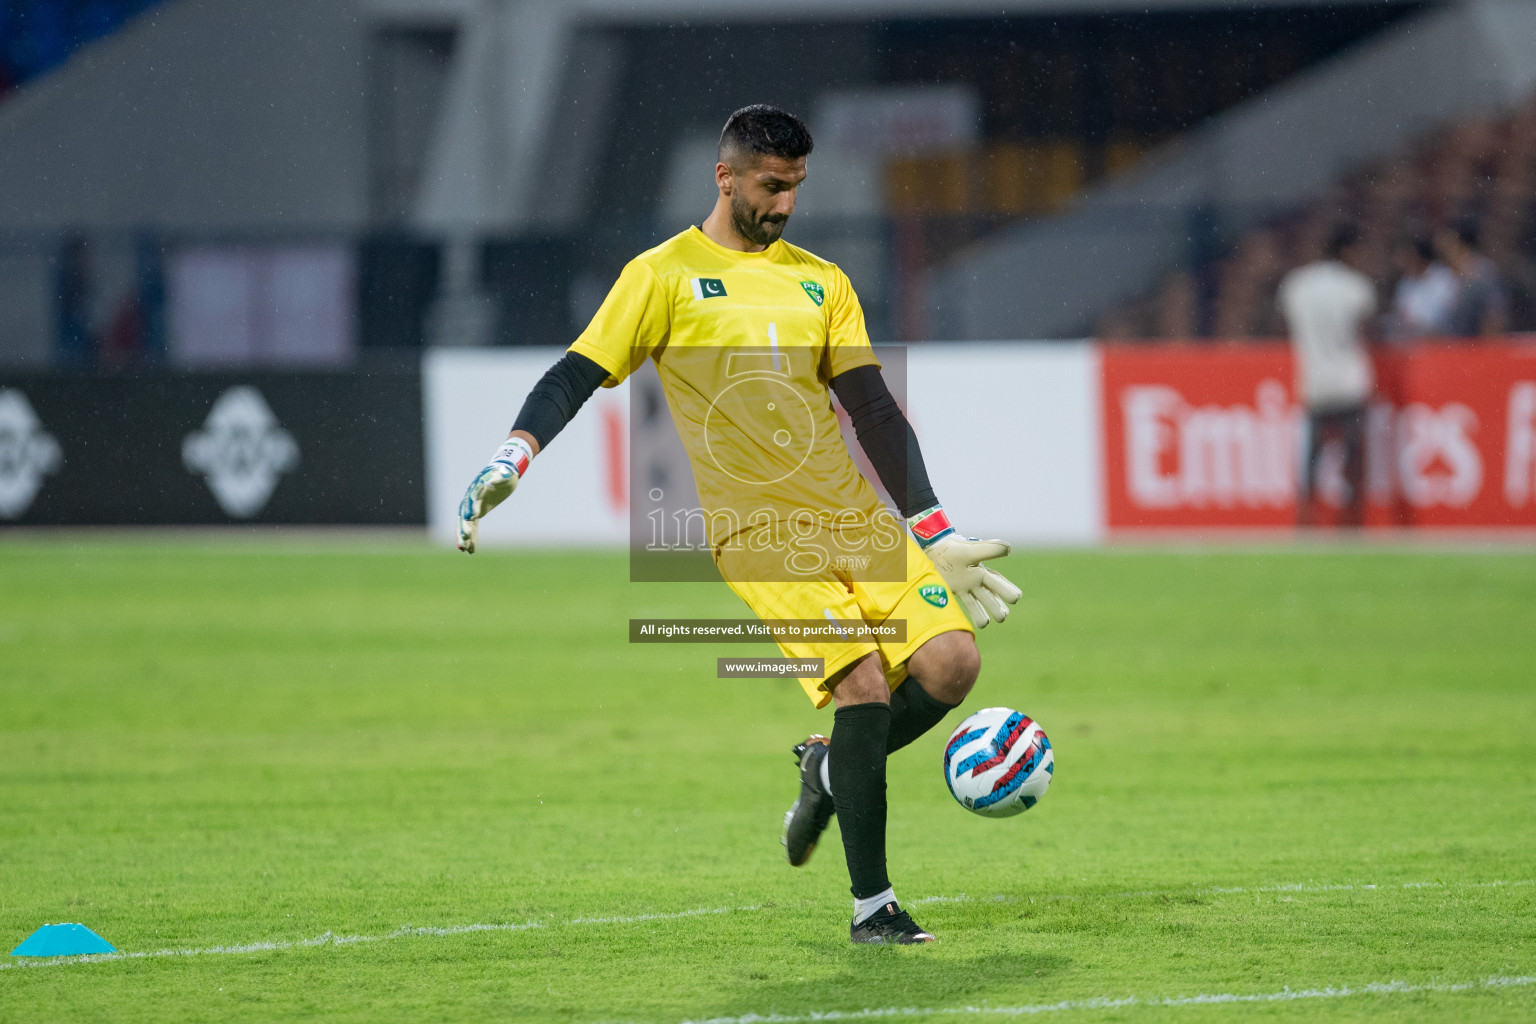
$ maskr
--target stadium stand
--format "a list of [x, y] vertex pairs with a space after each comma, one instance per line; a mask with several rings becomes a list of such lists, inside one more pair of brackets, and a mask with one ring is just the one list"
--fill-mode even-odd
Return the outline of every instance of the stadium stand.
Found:
[[[203, 365], [211, 357], [269, 366], [388, 357], [426, 345], [556, 344], [576, 334], [627, 256], [682, 228], [714, 201], [709, 157], [724, 111], [749, 96], [804, 112], [818, 135], [815, 178], [795, 225], [794, 240], [840, 263], [858, 280], [873, 334], [884, 339], [925, 337], [922, 279], [937, 262], [1020, 221], [1049, 217], [1101, 183], [1134, 175], [1145, 155], [1420, 15], [1420, 0], [1374, 0], [1341, 8], [1152, 0], [1129, 12], [1114, 0], [1077, 0], [1042, 11], [1032, 2], [843, 0], [746, 12], [698, 0], [654, 4], [405, 0], [168, 0], [149, 7], [146, 0], [0, 0], [0, 47], [54, 55], [5, 72], [21, 84], [0, 106], [0, 365], [65, 370]], [[861, 109], [949, 91], [971, 102], [946, 139], [852, 130], [824, 130], [825, 112], [855, 96]], [[307, 283], [284, 307], [322, 308], [337, 328], [303, 336], [276, 327], [287, 315], [209, 326], [220, 280], [247, 297], [267, 293], [267, 281]], [[764, 77], [758, 64], [719, 60], [749, 40], [795, 65], [796, 75]], [[282, 269], [329, 251], [326, 302], [311, 303], [321, 278]]]
[[158, 4], [162, 0], [0, 0], [0, 99], [12, 90], [60, 65], [82, 46], [112, 34], [138, 14]]
[[1415, 144], [1339, 179], [1320, 199], [1264, 223], [1243, 235], [1224, 255], [1195, 267], [1172, 270], [1148, 293], [1103, 314], [1095, 332], [1103, 338], [1273, 338], [1284, 334], [1274, 294], [1285, 271], [1319, 257], [1327, 234], [1340, 222], [1353, 222], [1361, 232], [1367, 271], [1387, 296], [1401, 274], [1397, 254], [1417, 238], [1440, 236], [1448, 229], [1470, 226], [1480, 238], [1482, 251], [1497, 267], [1512, 298], [1509, 327], [1520, 332], [1536, 328], [1536, 99], [1536, 94], [1503, 117], [1470, 117], [1422, 138]]
[[[1487, 112], [1511, 109], [1536, 87], [1536, 51], [1523, 44], [1536, 30], [1536, 5], [1519, 0], [1469, 0], [1422, 10], [1331, 58], [1222, 113], [1180, 139], [1161, 145], [1133, 168], [1101, 182], [1056, 215], [1025, 219], [980, 241], [927, 271], [923, 336], [962, 339], [1084, 336], [1100, 325], [1105, 312], [1146, 296], [1169, 276], [1164, 313], [1176, 321], [1192, 305], [1197, 321], [1210, 313], [1198, 271], [1255, 228], [1283, 213], [1315, 203], [1351, 171], [1401, 152], [1428, 131]], [[1180, 270], [1193, 274], [1187, 284], [1175, 275]], [[1248, 257], [1262, 266], [1262, 251]]]

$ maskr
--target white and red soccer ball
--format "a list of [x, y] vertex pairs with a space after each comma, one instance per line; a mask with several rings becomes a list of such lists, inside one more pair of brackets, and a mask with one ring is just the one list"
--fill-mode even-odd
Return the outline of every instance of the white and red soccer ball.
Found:
[[965, 719], [951, 735], [944, 752], [944, 777], [954, 798], [967, 809], [987, 817], [1006, 817], [1028, 810], [1044, 795], [1054, 774], [1054, 754], [1049, 740], [1036, 721], [1013, 709], [999, 707], [980, 710]]

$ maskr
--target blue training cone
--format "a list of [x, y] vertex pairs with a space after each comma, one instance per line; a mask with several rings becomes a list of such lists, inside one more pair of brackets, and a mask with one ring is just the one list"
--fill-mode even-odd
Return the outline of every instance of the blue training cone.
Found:
[[118, 952], [113, 946], [89, 928], [79, 923], [44, 924], [22, 942], [10, 955], [17, 956], [49, 957], [109, 953]]

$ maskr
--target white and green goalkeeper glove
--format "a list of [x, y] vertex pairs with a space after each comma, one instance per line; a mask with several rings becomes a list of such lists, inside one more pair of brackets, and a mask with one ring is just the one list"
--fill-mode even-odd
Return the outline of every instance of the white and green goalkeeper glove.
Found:
[[992, 621], [1004, 621], [1009, 613], [1008, 605], [1018, 602], [1022, 594], [1020, 589], [999, 573], [980, 563], [1008, 555], [1011, 549], [1006, 542], [999, 540], [980, 540], [959, 535], [949, 522], [942, 506], [937, 505], [908, 519], [908, 524], [918, 544], [930, 558], [977, 628], [984, 628]]
[[533, 458], [533, 450], [523, 439], [514, 437], [505, 442], [488, 465], [476, 475], [460, 504], [458, 516], [458, 548], [472, 555], [476, 549], [479, 520], [512, 494]]

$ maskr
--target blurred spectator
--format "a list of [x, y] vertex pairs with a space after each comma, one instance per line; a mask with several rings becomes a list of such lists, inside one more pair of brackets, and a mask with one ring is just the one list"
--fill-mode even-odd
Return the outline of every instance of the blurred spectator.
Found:
[[1281, 262], [1280, 248], [1274, 232], [1258, 230], [1242, 240], [1233, 255], [1220, 268], [1220, 283], [1214, 317], [1213, 332], [1218, 338], [1233, 339], [1274, 336], [1279, 325], [1274, 323], [1271, 314], [1275, 306], [1271, 298], [1285, 264]]
[[1309, 441], [1298, 509], [1299, 523], [1310, 526], [1317, 521], [1315, 496], [1320, 458], [1327, 440], [1336, 439], [1342, 443], [1347, 503], [1343, 523], [1360, 526], [1364, 510], [1364, 424], [1366, 407], [1375, 384], [1372, 368], [1361, 334], [1362, 325], [1376, 312], [1377, 298], [1373, 282], [1358, 269], [1362, 256], [1359, 232], [1352, 226], [1336, 227], [1324, 246], [1323, 258], [1290, 271], [1279, 285], [1279, 304], [1289, 328], [1296, 364], [1298, 394], [1308, 411]]
[[1165, 277], [1154, 298], [1154, 332], [1156, 336], [1185, 339], [1195, 337], [1197, 330], [1198, 299], [1194, 278], [1188, 271], [1177, 271]]
[[[1202, 335], [1213, 332], [1230, 337], [1265, 336], [1270, 303], [1264, 296], [1272, 286], [1263, 257], [1266, 244], [1273, 243], [1280, 261], [1291, 267], [1320, 257], [1333, 226], [1344, 218], [1360, 226], [1359, 270], [1383, 284], [1397, 273], [1406, 273], [1382, 332], [1395, 340], [1437, 333], [1476, 336], [1536, 328], [1536, 95], [1496, 120], [1473, 118], [1447, 127], [1384, 159], [1336, 180], [1324, 194], [1300, 209], [1245, 230], [1220, 259], [1198, 256], [1199, 264], [1185, 268], [1202, 286], [1196, 326]], [[1155, 314], [1167, 285], [1161, 283], [1123, 305], [1146, 314], [1125, 319], [1110, 311], [1101, 321], [1122, 327], [1140, 318], [1155, 337], [1189, 337], [1187, 330], [1164, 330]], [[1473, 215], [1478, 229], [1437, 233], [1427, 273], [1425, 257], [1404, 252], [1396, 241], [1410, 227], [1448, 223]], [[1414, 308], [1437, 306], [1450, 273], [1456, 292], [1438, 327]]]
[[1480, 250], [1477, 228], [1469, 223], [1465, 223], [1456, 229], [1444, 229], [1436, 236], [1436, 249], [1458, 278], [1458, 290], [1450, 315], [1448, 327], [1451, 334], [1462, 337], [1488, 336], [1504, 333], [1508, 325], [1508, 296], [1498, 268]]
[[1451, 316], [1460, 287], [1458, 279], [1451, 269], [1437, 260], [1433, 241], [1426, 237], [1419, 237], [1402, 246], [1399, 253], [1399, 268], [1401, 276], [1396, 286], [1386, 332], [1392, 340], [1404, 340], [1450, 333]]

